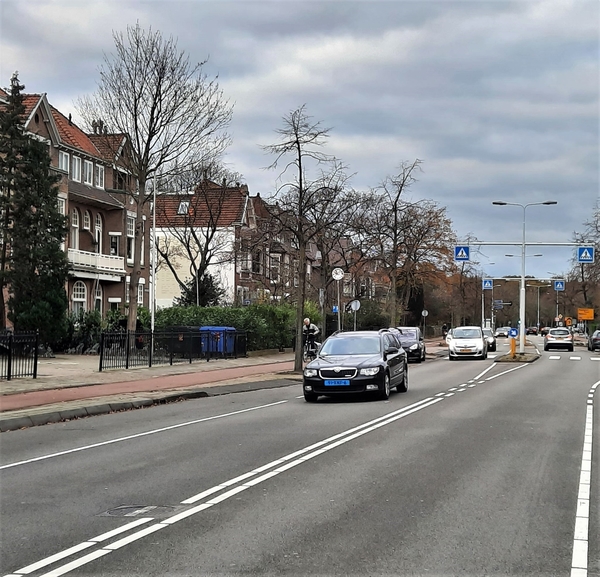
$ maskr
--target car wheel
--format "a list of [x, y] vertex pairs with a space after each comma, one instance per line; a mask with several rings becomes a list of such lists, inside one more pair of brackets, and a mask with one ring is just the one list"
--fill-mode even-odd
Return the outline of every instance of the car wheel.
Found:
[[570, 352], [573, 352], [574, 349], [572, 345], [569, 349], [568, 347], [568, 351]]
[[388, 400], [390, 395], [390, 378], [389, 373], [386, 372], [384, 378], [383, 388], [380, 392], [379, 395], [381, 400]]
[[396, 388], [397, 392], [402, 393], [408, 392], [409, 384], [408, 369], [408, 365], [409, 364], [405, 363], [403, 373], [403, 381], [401, 385], [397, 385]]
[[449, 355], [449, 360], [452, 361], [456, 360], [456, 358], [451, 355]]
[[318, 395], [314, 393], [308, 392], [304, 392], [304, 397], [306, 402], [313, 403], [317, 401], [318, 397]]
[[548, 351], [550, 349], [546, 346], [544, 346], [544, 351]]

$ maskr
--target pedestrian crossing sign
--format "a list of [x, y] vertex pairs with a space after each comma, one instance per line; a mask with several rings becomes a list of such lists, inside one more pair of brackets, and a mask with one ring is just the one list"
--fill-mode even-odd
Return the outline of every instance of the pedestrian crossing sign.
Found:
[[493, 288], [493, 279], [483, 279], [483, 281], [482, 286], [483, 290], [488, 290]]
[[470, 261], [470, 246], [454, 246], [454, 261]]
[[578, 255], [578, 263], [594, 263], [594, 246], [584, 246], [582, 247], [578, 247], [577, 251]]
[[554, 290], [557, 291], [564, 291], [565, 287], [564, 286], [564, 281], [560, 280], [556, 280], [558, 281], [554, 281]]

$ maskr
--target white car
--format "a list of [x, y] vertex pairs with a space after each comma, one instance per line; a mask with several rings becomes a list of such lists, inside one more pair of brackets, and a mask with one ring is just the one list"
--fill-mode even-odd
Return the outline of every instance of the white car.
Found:
[[447, 338], [449, 357], [451, 361], [461, 358], [482, 359], [487, 359], [487, 341], [480, 327], [476, 326], [463, 326], [454, 328]]

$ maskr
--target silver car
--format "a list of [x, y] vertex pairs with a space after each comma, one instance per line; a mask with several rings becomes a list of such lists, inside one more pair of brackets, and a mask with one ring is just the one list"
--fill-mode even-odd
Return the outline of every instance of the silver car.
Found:
[[463, 326], [452, 329], [452, 333], [448, 335], [447, 339], [449, 358], [452, 361], [461, 358], [482, 359], [486, 359], [488, 349], [487, 341], [481, 328], [477, 326]]

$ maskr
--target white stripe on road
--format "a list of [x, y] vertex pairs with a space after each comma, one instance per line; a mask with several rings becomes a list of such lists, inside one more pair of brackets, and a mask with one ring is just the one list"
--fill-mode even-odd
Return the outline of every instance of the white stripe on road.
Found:
[[552, 355], [548, 357], [550, 361], [551, 360], [560, 360], [561, 358], [561, 356], [559, 355]]
[[586, 416], [583, 447], [575, 524], [573, 543], [571, 577], [587, 577], [588, 573], [589, 539], [589, 524], [590, 508], [592, 453], [593, 425], [593, 396], [600, 384], [600, 380], [591, 387], [586, 406]]
[[97, 443], [29, 459], [0, 466], [0, 470], [32, 463], [99, 447], [138, 438], [180, 428], [191, 425], [241, 414], [248, 412], [271, 407], [289, 402], [284, 400], [237, 411], [194, 420], [144, 432]]

